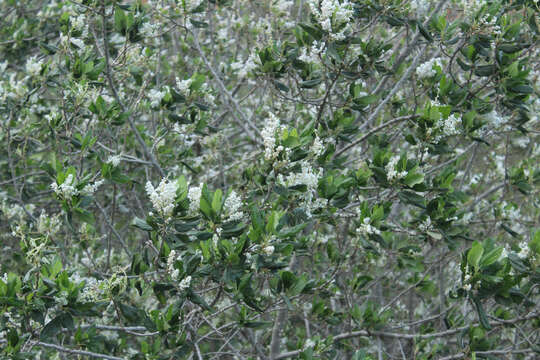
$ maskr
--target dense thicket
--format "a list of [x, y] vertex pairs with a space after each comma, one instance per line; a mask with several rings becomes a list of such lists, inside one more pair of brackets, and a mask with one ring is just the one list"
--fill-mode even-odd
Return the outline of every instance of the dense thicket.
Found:
[[154, 0], [140, 1], [90, 0], [0, 0], [0, 245], [0, 358], [11, 359], [366, 359], [537, 359], [539, 355], [540, 247], [540, 93], [539, 9], [537, 0], [272, 0]]

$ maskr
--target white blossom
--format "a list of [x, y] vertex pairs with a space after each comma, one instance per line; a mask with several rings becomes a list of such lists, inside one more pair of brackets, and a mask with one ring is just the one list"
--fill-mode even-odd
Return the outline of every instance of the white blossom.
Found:
[[41, 60], [37, 60], [36, 57], [32, 57], [28, 59], [27, 58], [26, 67], [26, 71], [32, 76], [38, 76], [41, 71], [42, 66], [42, 62]]
[[324, 152], [326, 150], [323, 142], [317, 135], [311, 147], [310, 151], [317, 157], [321, 156]]
[[71, 38], [70, 40], [72, 44], [79, 48], [80, 49], [84, 48], [84, 41], [82, 39], [76, 38]]
[[381, 233], [380, 230], [375, 227], [371, 225], [371, 221], [370, 217], [365, 217], [363, 220], [361, 225], [356, 229], [356, 233], [358, 234], [367, 235], [375, 234], [379, 235]]
[[276, 158], [279, 153], [275, 151], [276, 137], [276, 133], [280, 128], [280, 122], [278, 118], [273, 113], [269, 113], [269, 118], [265, 126], [261, 132], [265, 149], [265, 160], [272, 160]]
[[122, 155], [112, 155], [111, 157], [110, 155], [106, 162], [113, 165], [113, 167], [117, 167], [120, 163], [122, 159]]
[[470, 17], [474, 16], [487, 2], [486, 0], [462, 0], [463, 7], [464, 11], [464, 14]]
[[395, 179], [399, 179], [404, 177], [407, 175], [407, 171], [404, 170], [400, 172], [398, 172], [395, 168], [401, 157], [397, 156], [392, 156], [389, 161], [385, 167], [385, 169], [387, 173], [387, 181], [391, 181]]
[[163, 178], [157, 188], [154, 188], [151, 182], [149, 180], [146, 184], [146, 191], [152, 203], [155, 210], [156, 210], [164, 217], [168, 220], [171, 216], [175, 206], [176, 192], [178, 188], [178, 184], [177, 181], [169, 181]]
[[350, 22], [353, 12], [352, 4], [348, 0], [344, 0], [341, 2], [338, 0], [323, 0], [319, 2], [319, 0], [309, 0], [308, 3], [313, 14], [323, 29], [329, 33], [331, 38], [337, 40], [341, 40], [345, 37], [345, 33], [350, 29]]
[[319, 42], [315, 41], [308, 47], [303, 47], [299, 56], [298, 59], [307, 63], [316, 63], [320, 61], [320, 57], [324, 50], [326, 45], [324, 41]]
[[97, 182], [87, 184], [83, 189], [82, 192], [83, 193], [87, 195], [92, 195], [98, 188], [100, 186], [104, 183], [104, 180], [98, 180], [100, 181], [95, 181]]
[[69, 174], [65, 179], [63, 183], [59, 185], [55, 182], [54, 181], [51, 185], [52, 190], [58, 195], [60, 195], [64, 197], [65, 198], [70, 198], [75, 195], [79, 193], [75, 186], [75, 182], [74, 178], [72, 174]]
[[305, 342], [304, 347], [304, 349], [309, 349], [307, 348], [314, 347], [316, 344], [316, 342], [311, 339], [307, 339]]
[[202, 193], [203, 183], [202, 183], [197, 187], [190, 187], [188, 191], [188, 198], [190, 201], [189, 207], [189, 211], [193, 214], [197, 213], [200, 207], [200, 200]]
[[84, 14], [81, 14], [76, 17], [72, 17], [71, 19], [71, 23], [74, 29], [77, 30], [81, 30], [84, 28], [86, 20]]
[[189, 89], [193, 81], [192, 79], [181, 80], [178, 78], [176, 78], [176, 86], [180, 94], [186, 95], [187, 96], [188, 94], [190, 89]]
[[519, 243], [520, 252], [519, 250], [518, 256], [519, 258], [524, 259], [528, 257], [529, 255], [530, 250], [528, 245], [526, 241], [523, 241]]
[[250, 54], [246, 61], [245, 62], [241, 61], [239, 61], [231, 63], [231, 68], [232, 70], [237, 72], [237, 76], [240, 78], [245, 78], [252, 71], [256, 69], [258, 65], [257, 64], [255, 60], [254, 54]]
[[428, 11], [430, 6], [430, 2], [427, 0], [411, 0], [410, 5], [411, 10], [416, 13], [416, 15], [420, 17], [426, 15]]
[[275, 249], [276, 248], [272, 245], [267, 245], [263, 247], [262, 250], [265, 254], [269, 256], [273, 254]]
[[458, 127], [460, 126], [462, 121], [461, 117], [454, 115], [456, 114], [452, 114], [446, 119], [442, 119], [437, 122], [437, 128], [441, 130], [441, 134], [435, 137], [435, 142], [440, 141], [444, 137], [456, 135], [460, 132]]
[[191, 276], [187, 276], [180, 282], [179, 286], [181, 290], [184, 290], [190, 287], [192, 278]]
[[301, 196], [302, 204], [308, 216], [311, 217], [311, 211], [322, 208], [327, 205], [328, 200], [323, 198], [316, 198], [317, 193], [318, 181], [323, 172], [322, 168], [315, 170], [308, 162], [304, 161], [301, 164], [301, 172], [297, 173], [290, 173], [286, 178], [281, 174], [278, 175], [278, 183], [288, 187], [299, 185], [306, 185], [307, 189]]
[[151, 89], [148, 93], [147, 95], [151, 102], [151, 107], [155, 108], [159, 106], [162, 100], [166, 94], [164, 91], [162, 91], [155, 89]]
[[486, 118], [489, 124], [495, 129], [499, 128], [501, 126], [506, 123], [506, 119], [502, 116], [495, 110], [492, 111], [486, 115]]
[[436, 57], [438, 58], [435, 58], [431, 59], [417, 67], [416, 72], [417, 75], [419, 79], [424, 79], [429, 78], [433, 76], [437, 73], [435, 69], [432, 67], [437, 66], [442, 68], [442, 63], [441, 58]]
[[60, 231], [61, 223], [58, 215], [49, 217], [44, 209], [42, 209], [41, 213], [37, 221], [36, 227], [38, 232], [42, 234], [54, 235]]
[[232, 191], [226, 199], [224, 205], [226, 214], [228, 214], [228, 219], [231, 221], [240, 220], [244, 217], [244, 213], [240, 210], [243, 205], [242, 200], [235, 191]]

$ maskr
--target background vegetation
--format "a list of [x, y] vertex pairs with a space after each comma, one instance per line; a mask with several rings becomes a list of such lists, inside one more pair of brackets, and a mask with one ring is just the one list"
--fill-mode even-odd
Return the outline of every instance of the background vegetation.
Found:
[[540, 104], [539, 3], [535, 0], [293, 0], [163, 0], [131, 1], [97, 0], [0, 0], [0, 245], [0, 357], [7, 359], [417, 359], [535, 359], [539, 358], [540, 223]]

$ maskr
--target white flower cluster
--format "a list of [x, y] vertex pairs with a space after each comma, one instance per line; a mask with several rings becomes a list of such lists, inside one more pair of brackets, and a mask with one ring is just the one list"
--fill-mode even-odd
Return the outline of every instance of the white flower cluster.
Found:
[[266, 245], [262, 247], [262, 251], [267, 255], [269, 256], [273, 254], [275, 249], [276, 248], [272, 245]]
[[73, 175], [69, 174], [66, 178], [63, 183], [58, 186], [56, 182], [53, 182], [51, 185], [52, 190], [58, 195], [60, 195], [64, 197], [65, 198], [70, 198], [74, 195], [76, 195], [79, 193], [75, 186], [75, 180]]
[[494, 128], [497, 128], [504, 124], [506, 121], [506, 119], [502, 116], [495, 110], [492, 111], [486, 115], [486, 118], [489, 122]]
[[302, 195], [302, 204], [304, 207], [308, 217], [312, 216], [312, 211], [325, 207], [329, 203], [327, 199], [316, 197], [317, 193], [318, 181], [323, 172], [322, 167], [315, 171], [308, 162], [304, 161], [301, 165], [302, 172], [298, 173], [291, 173], [285, 179], [282, 174], [278, 174], [278, 183], [288, 187], [298, 185], [307, 185], [307, 190]]
[[54, 216], [48, 216], [45, 210], [43, 208], [37, 222], [36, 228], [38, 232], [42, 234], [50, 235], [54, 235], [60, 231], [61, 223], [59, 217], [60, 213]]
[[311, 154], [312, 153], [317, 157], [321, 156], [325, 151], [326, 149], [323, 141], [317, 136], [316, 136], [314, 141], [310, 149]]
[[178, 184], [177, 181], [169, 181], [166, 179], [162, 179], [160, 183], [155, 189], [150, 181], [147, 182], [145, 188], [148, 195], [149, 196], [154, 208], [167, 220], [169, 219], [175, 206], [176, 192], [178, 188]]
[[[21, 205], [17, 204], [9, 205], [5, 199], [4, 199], [0, 208], [2, 212], [9, 220], [13, 220], [17, 218], [22, 221], [26, 218], [27, 214], [25, 210]], [[35, 204], [26, 204], [26, 209], [31, 215], [35, 209]]]
[[156, 89], [151, 89], [148, 93], [147, 95], [150, 100], [150, 106], [154, 108], [159, 107], [160, 103], [161, 105], [161, 100], [165, 97], [166, 93], [165, 91], [161, 91]]
[[424, 232], [430, 230], [432, 224], [430, 216], [428, 216], [423, 222], [418, 225], [419, 230], [424, 231]]
[[526, 241], [523, 241], [519, 243], [520, 252], [519, 250], [518, 256], [519, 258], [524, 259], [528, 257], [530, 252], [529, 246], [528, 245]]
[[361, 226], [356, 229], [356, 233], [360, 235], [368, 235], [375, 234], [379, 235], [381, 233], [379, 229], [378, 229], [372, 225], [371, 226], [371, 221], [370, 217], [365, 217], [363, 220]]
[[429, 78], [433, 76], [437, 73], [435, 69], [433, 69], [434, 65], [442, 68], [442, 63], [441, 58], [437, 57], [437, 58], [430, 59], [430, 60], [422, 64], [416, 69], [416, 73], [419, 79], [424, 79]]
[[292, 173], [288, 175], [286, 179], [284, 179], [282, 174], [278, 174], [278, 182], [287, 186], [306, 185], [308, 189], [312, 190], [317, 188], [319, 175], [322, 173], [322, 168], [315, 172], [308, 162], [302, 162], [302, 173]]
[[464, 12], [466, 16], [472, 17], [488, 2], [485, 0], [462, 0], [462, 4]]
[[430, 6], [430, 2], [427, 0], [411, 0], [410, 5], [411, 11], [415, 12], [418, 17], [421, 17], [426, 15], [428, 11]]
[[27, 59], [26, 66], [26, 71], [32, 76], [38, 76], [41, 71], [42, 65], [42, 61], [40, 60], [38, 61], [35, 56]]
[[269, 113], [269, 119], [261, 132], [265, 149], [265, 159], [269, 161], [274, 159], [278, 156], [280, 151], [275, 147], [276, 143], [276, 132], [281, 129], [280, 120], [273, 113]]
[[200, 207], [200, 200], [202, 193], [203, 183], [202, 183], [197, 187], [190, 187], [188, 193], [188, 198], [190, 202], [189, 207], [189, 212], [193, 214], [197, 213]]
[[193, 81], [192, 79], [181, 80], [178, 78], [176, 78], [176, 86], [180, 94], [187, 96], [189, 93], [189, 88], [191, 85]]
[[122, 159], [122, 155], [112, 155], [111, 157], [110, 155], [106, 162], [113, 165], [113, 167], [117, 167], [120, 163]]
[[457, 128], [461, 125], [462, 119], [454, 114], [452, 114], [446, 119], [442, 119], [437, 122], [437, 128], [439, 128], [442, 133], [435, 138], [435, 142], [440, 141], [444, 137], [446, 137], [459, 134], [459, 129]]
[[471, 290], [472, 286], [470, 282], [471, 278], [471, 275], [467, 273], [468, 274], [465, 274], [463, 281], [463, 286], [462, 286], [464, 290], [469, 291]]
[[313, 14], [323, 29], [329, 33], [331, 38], [335, 40], [341, 40], [345, 38], [345, 34], [350, 28], [350, 22], [353, 12], [352, 4], [348, 0], [344, 0], [341, 2], [338, 0], [309, 0], [308, 3]]
[[316, 345], [316, 341], [312, 340], [313, 339], [308, 338], [305, 342], [303, 349], [305, 350], [309, 348], [317, 346]]
[[479, 19], [479, 23], [484, 29], [486, 31], [488, 30], [492, 32], [499, 37], [502, 33], [501, 26], [496, 23], [497, 21], [497, 17], [488, 15], [489, 14], [486, 14]]
[[217, 249], [218, 243], [222, 233], [222, 229], [221, 227], [217, 227], [212, 237], [213, 244], [216, 249]]
[[184, 290], [190, 287], [192, 278], [191, 276], [187, 276], [180, 282], [179, 286], [180, 290]]
[[79, 291], [77, 300], [82, 303], [86, 303], [98, 301], [102, 298], [103, 294], [103, 290], [106, 286], [107, 280], [97, 280], [92, 277], [81, 277], [78, 272], [74, 272], [69, 278], [71, 282], [79, 284], [84, 281], [84, 287]]
[[238, 78], [245, 78], [252, 71], [257, 68], [258, 65], [255, 61], [254, 55], [252, 53], [245, 62], [240, 61], [234, 62], [231, 64], [231, 68], [233, 71], [237, 71], [237, 74]]
[[[167, 271], [170, 275], [172, 279], [176, 281], [179, 280], [180, 276], [180, 271], [174, 267], [175, 261], [180, 260], [180, 256], [178, 255], [177, 254], [175, 250], [171, 250], [167, 259]], [[184, 290], [190, 287], [192, 278], [190, 277], [192, 276], [188, 276], [186, 277], [180, 281], [179, 286], [180, 290]]]
[[273, 8], [277, 10], [279, 12], [286, 13], [293, 4], [293, 1], [291, 0], [275, 0], [273, 4]]
[[179, 270], [174, 267], [174, 263], [178, 260], [180, 260], [180, 256], [176, 254], [176, 250], [171, 250], [167, 259], [167, 272], [172, 276], [170, 277], [174, 280], [178, 280], [179, 278]]
[[82, 193], [86, 195], [92, 195], [104, 182], [104, 180], [100, 180], [93, 183], [90, 183], [86, 185], [85, 186], [82, 190]]
[[407, 175], [407, 171], [404, 170], [400, 172], [398, 172], [395, 168], [401, 157], [397, 156], [392, 156], [389, 161], [385, 167], [385, 169], [387, 173], [387, 181], [391, 181], [395, 179], [399, 179], [404, 177]]
[[158, 34], [159, 26], [159, 25], [154, 23], [148, 22], [144, 22], [144, 23], [141, 28], [141, 34], [148, 38], [154, 37]]
[[98, 281], [94, 278], [84, 278], [85, 284], [81, 291], [79, 292], [78, 296], [78, 300], [83, 303], [95, 302], [101, 299], [103, 295], [102, 286], [103, 281]]
[[320, 56], [323, 52], [325, 48], [325, 43], [324, 41], [318, 42], [319, 41], [315, 41], [308, 47], [303, 47], [299, 56], [298, 59], [307, 63], [316, 63], [320, 61]]
[[183, 146], [187, 148], [191, 148], [196, 142], [199, 137], [198, 135], [194, 133], [195, 128], [193, 124], [181, 124], [175, 123], [173, 129], [178, 135], [178, 140], [183, 143]]
[[72, 17], [71, 16], [70, 21], [72, 25], [75, 30], [83, 30], [84, 26], [85, 28], [86, 22], [85, 16], [84, 14], [80, 14], [76, 17]]
[[240, 220], [244, 217], [244, 213], [240, 210], [243, 204], [241, 197], [233, 190], [226, 199], [224, 205], [227, 216], [230, 221]]

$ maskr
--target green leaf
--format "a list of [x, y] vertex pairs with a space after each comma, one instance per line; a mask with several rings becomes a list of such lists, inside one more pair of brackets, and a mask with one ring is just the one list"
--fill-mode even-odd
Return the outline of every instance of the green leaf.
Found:
[[473, 296], [472, 299], [475, 304], [478, 314], [480, 323], [484, 329], [489, 330], [491, 330], [491, 326], [488, 319], [481, 302], [477, 297]]
[[269, 327], [274, 323], [270, 321], [246, 321], [241, 324], [243, 327], [255, 329], [263, 329]]
[[479, 66], [474, 70], [474, 74], [478, 76], [485, 77], [490, 76], [496, 73], [497, 71], [497, 66], [492, 64], [490, 65], [483, 65]]
[[19, 337], [17, 332], [16, 329], [11, 328], [8, 333], [7, 337], [8, 345], [12, 347], [13, 348], [15, 348], [19, 342]]
[[480, 262], [480, 267], [486, 267], [492, 264], [498, 260], [501, 256], [503, 249], [502, 247], [498, 247], [496, 248], [491, 250], [482, 256], [482, 258]]
[[212, 201], [212, 207], [213, 211], [217, 214], [220, 214], [223, 202], [222, 200], [223, 198], [222, 190], [221, 189], [217, 189], [214, 193]]
[[398, 193], [398, 195], [399, 199], [403, 202], [407, 204], [411, 204], [425, 209], [426, 207], [425, 202], [425, 198], [415, 192], [409, 190], [405, 190]]
[[467, 261], [468, 265], [477, 269], [484, 250], [482, 244], [477, 241], [475, 241], [472, 246], [467, 255]]
[[126, 28], [126, 17], [124, 12], [121, 8], [117, 6], [115, 9], [114, 14], [114, 24], [116, 31], [121, 33], [125, 32]]
[[291, 90], [286, 85], [281, 82], [274, 80], [274, 84], [278, 90], [285, 92], [289, 92]]
[[188, 299], [195, 304], [199, 305], [202, 308], [209, 311], [212, 311], [212, 309], [206, 302], [203, 298], [194, 292], [190, 288], [186, 290], [186, 294]]
[[419, 22], [417, 22], [418, 29], [420, 33], [421, 33], [424, 38], [430, 42], [433, 42], [434, 39], [424, 26]]
[[291, 237], [295, 235], [304, 229], [308, 224], [309, 223], [302, 223], [286, 229], [279, 232], [278, 235], [279, 238], [286, 238]]
[[132, 222], [131, 225], [136, 227], [142, 230], [147, 231], [151, 231], [154, 229], [149, 225], [148, 225], [146, 221], [137, 217], [135, 217]]
[[507, 43], [503, 44], [500, 44], [497, 48], [505, 53], [514, 53], [520, 51], [523, 47], [522, 45], [511, 43]]
[[200, 198], [200, 203], [198, 204], [200, 208], [200, 210], [207, 219], [213, 219], [212, 212], [212, 207], [208, 198], [208, 193], [207, 189], [205, 194], [206, 185], [204, 185], [203, 188], [203, 193]]
[[301, 82], [300, 85], [301, 88], [312, 88], [318, 85], [322, 82], [322, 78], [315, 78], [317, 79], [308, 80]]
[[531, 86], [527, 85], [517, 85], [509, 88], [512, 92], [524, 94], [530, 94], [534, 92], [534, 90]]
[[415, 172], [414, 171], [410, 171], [403, 179], [403, 181], [407, 186], [412, 187], [417, 184], [419, 184], [423, 182], [424, 178], [424, 174]]
[[72, 316], [67, 312], [62, 312], [57, 316], [46, 324], [42, 330], [40, 334], [40, 339], [49, 339], [61, 332], [62, 328], [73, 329], [74, 327], [74, 322]]

